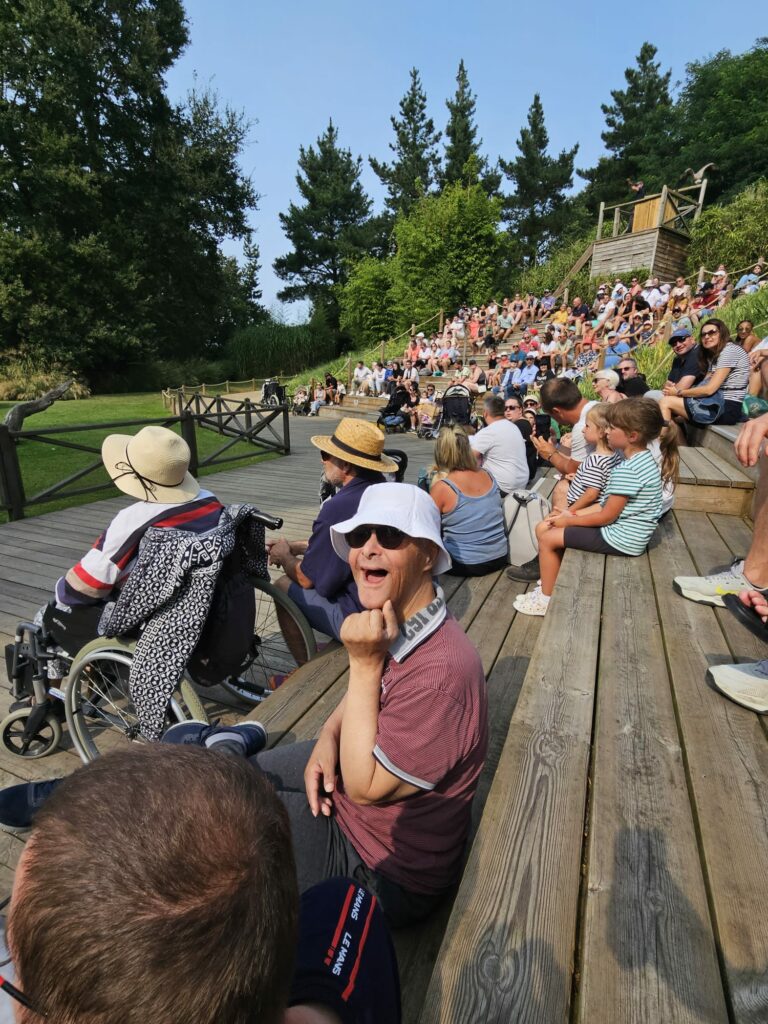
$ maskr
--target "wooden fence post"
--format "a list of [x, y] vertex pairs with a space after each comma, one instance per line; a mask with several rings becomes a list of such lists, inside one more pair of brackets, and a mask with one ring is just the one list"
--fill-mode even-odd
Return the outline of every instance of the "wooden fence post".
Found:
[[288, 407], [286, 404], [282, 409], [283, 428], [285, 448], [285, 455], [290, 454], [291, 447], [290, 446], [290, 419]]
[[706, 268], [702, 265], [699, 269], [697, 281], [697, 290], [699, 289], [704, 281], [706, 274]]
[[245, 429], [249, 432], [252, 428], [252, 411], [251, 400], [246, 397], [244, 401], [244, 417]]
[[198, 469], [198, 454], [196, 437], [195, 420], [189, 411], [185, 411], [181, 414], [180, 423], [181, 435], [189, 447], [190, 451], [190, 460], [189, 471], [191, 475], [196, 476]]
[[215, 400], [216, 414], [218, 425], [218, 432], [223, 436], [223, 424], [222, 401], [221, 397], [217, 395]]
[[617, 207], [614, 212], [613, 237], [617, 237], [619, 235], [620, 227], [620, 222], [621, 214], [620, 207]]
[[385, 340], [381, 340], [381, 349], [380, 360], [382, 367], [385, 365], [385, 356], [386, 344]]
[[601, 200], [600, 206], [596, 238], [597, 240], [601, 240], [604, 219], [605, 207], [605, 202]]
[[227, 379], [227, 381], [225, 381], [225, 391], [228, 395], [230, 392], [230, 383]]
[[442, 334], [444, 327], [444, 310], [441, 308], [439, 311], [439, 333]]
[[25, 495], [17, 449], [8, 427], [4, 423], [0, 423], [0, 496], [2, 503], [8, 507], [9, 520], [13, 521], [24, 518]]

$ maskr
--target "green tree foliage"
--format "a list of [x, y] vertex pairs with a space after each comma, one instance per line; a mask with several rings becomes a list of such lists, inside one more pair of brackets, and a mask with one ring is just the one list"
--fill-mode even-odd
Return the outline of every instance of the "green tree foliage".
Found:
[[0, 10], [0, 336], [3, 346], [42, 363], [53, 358], [93, 378], [119, 365], [137, 363], [157, 355], [203, 352], [232, 318], [226, 307], [233, 292], [241, 300], [249, 286], [221, 255], [218, 244], [225, 236], [248, 238], [246, 214], [257, 198], [249, 181], [241, 176], [236, 159], [248, 128], [239, 114], [219, 108], [211, 94], [192, 94], [186, 107], [173, 107], [165, 93], [165, 76], [188, 41], [183, 9], [178, 0], [105, 0], [99, 4], [54, 0], [49, 4], [7, 3]]
[[690, 273], [696, 272], [701, 265], [712, 271], [722, 261], [731, 270], [738, 270], [752, 264], [760, 257], [768, 255], [768, 180], [764, 179], [748, 187], [727, 205], [714, 205], [706, 208], [693, 226], [688, 258]]
[[437, 180], [439, 173], [439, 157], [437, 147], [442, 134], [435, 130], [433, 120], [427, 117], [426, 110], [427, 104], [426, 95], [422, 87], [418, 71], [415, 67], [410, 70], [410, 87], [399, 103], [400, 118], [390, 117], [396, 140], [388, 146], [396, 157], [390, 165], [370, 157], [368, 163], [387, 189], [386, 206], [391, 215], [401, 213], [408, 214], [413, 204], [420, 196], [429, 192]]
[[612, 103], [600, 105], [606, 120], [606, 128], [601, 137], [610, 155], [600, 159], [594, 168], [577, 172], [588, 181], [585, 198], [593, 212], [601, 200], [611, 203], [634, 198], [627, 188], [627, 178], [643, 179], [649, 191], [661, 186], [669, 175], [669, 162], [676, 148], [676, 117], [670, 90], [670, 70], [662, 74], [659, 63], [654, 60], [657, 50], [652, 44], [644, 42], [636, 59], [636, 66], [625, 69], [626, 89], [611, 90]]
[[545, 124], [543, 107], [537, 92], [529, 109], [526, 127], [522, 127], [517, 144], [520, 153], [512, 160], [499, 159], [499, 165], [504, 173], [514, 183], [515, 191], [505, 202], [505, 219], [509, 221], [510, 230], [518, 242], [524, 266], [532, 266], [545, 258], [551, 246], [561, 236], [568, 211], [565, 192], [573, 184], [573, 167], [578, 145], [553, 157], [548, 155], [549, 139]]
[[768, 39], [762, 38], [746, 53], [734, 55], [725, 49], [707, 60], [690, 63], [678, 104], [680, 148], [674, 160], [675, 169], [682, 174], [687, 167], [695, 170], [711, 162], [716, 165], [708, 174], [708, 198], [713, 199], [722, 195], [734, 195], [738, 190], [762, 177], [768, 176]]
[[353, 158], [350, 150], [338, 147], [338, 131], [331, 121], [326, 130], [317, 140], [317, 147], [300, 148], [299, 165], [296, 181], [303, 204], [290, 203], [288, 212], [280, 215], [281, 224], [293, 250], [274, 261], [275, 273], [288, 284], [278, 294], [279, 299], [289, 301], [308, 299], [323, 308], [332, 331], [339, 327], [338, 289], [346, 282], [350, 267], [367, 253], [371, 243], [368, 220], [372, 204], [360, 183], [361, 157]]
[[498, 230], [502, 200], [487, 195], [481, 183], [466, 186], [456, 183], [447, 186], [440, 195], [424, 197], [415, 206], [409, 218], [399, 217], [394, 230], [397, 250], [393, 262], [393, 295], [398, 311], [400, 325], [404, 326], [413, 321], [424, 321], [440, 308], [451, 312], [465, 302], [477, 305], [490, 297], [503, 247], [503, 236]]
[[456, 78], [457, 86], [453, 99], [446, 100], [449, 118], [445, 133], [446, 138], [442, 181], [444, 185], [459, 183], [470, 185], [480, 180], [489, 195], [497, 194], [501, 179], [497, 170], [488, 168], [487, 160], [479, 154], [482, 140], [477, 138], [477, 128], [475, 123], [476, 99], [470, 88], [468, 75], [462, 58], [459, 64]]
[[354, 266], [341, 295], [341, 328], [361, 347], [371, 348], [394, 334], [397, 326], [397, 318], [393, 294], [393, 280], [394, 260], [381, 260], [369, 257], [362, 260]]

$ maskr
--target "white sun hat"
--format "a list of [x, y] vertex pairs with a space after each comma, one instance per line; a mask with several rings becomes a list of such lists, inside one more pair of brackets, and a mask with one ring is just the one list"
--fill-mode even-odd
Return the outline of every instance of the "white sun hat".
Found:
[[433, 571], [434, 575], [440, 575], [448, 570], [452, 563], [441, 536], [441, 516], [436, 504], [426, 492], [411, 484], [388, 482], [369, 486], [363, 493], [357, 512], [352, 518], [331, 526], [331, 538], [333, 547], [340, 558], [347, 562], [350, 549], [345, 535], [361, 525], [373, 525], [390, 526], [400, 530], [410, 538], [430, 540], [439, 550]]
[[132, 497], [154, 503], [175, 503], [194, 499], [200, 491], [200, 485], [189, 472], [190, 450], [186, 442], [171, 430], [161, 426], [150, 425], [142, 429], [135, 435], [113, 434], [105, 438], [102, 445], [102, 459], [109, 475], [118, 488]]

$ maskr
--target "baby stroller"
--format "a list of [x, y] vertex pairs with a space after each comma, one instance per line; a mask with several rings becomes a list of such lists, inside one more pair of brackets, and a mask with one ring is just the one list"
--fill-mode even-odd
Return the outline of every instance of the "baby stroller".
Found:
[[435, 402], [435, 413], [434, 417], [424, 413], [421, 414], [420, 421], [417, 430], [417, 436], [421, 439], [434, 439], [437, 437], [438, 429], [437, 425], [440, 418], [442, 406], [442, 398], [437, 398]]
[[473, 395], [463, 384], [457, 383], [449, 386], [443, 394], [442, 409], [433, 430], [432, 436], [437, 436], [442, 425], [459, 424], [466, 427], [473, 427], [474, 423], [473, 412]]
[[285, 404], [286, 400], [286, 388], [280, 384], [277, 378], [271, 378], [264, 381], [261, 392], [261, 400], [262, 404], [274, 406]]
[[311, 408], [311, 403], [308, 392], [304, 389], [300, 387], [294, 395], [292, 407], [292, 414], [299, 416], [308, 415]]
[[407, 398], [407, 393], [404, 388], [398, 386], [385, 407], [380, 412], [376, 424], [387, 433], [405, 432], [408, 428], [409, 418], [403, 411], [403, 407]]

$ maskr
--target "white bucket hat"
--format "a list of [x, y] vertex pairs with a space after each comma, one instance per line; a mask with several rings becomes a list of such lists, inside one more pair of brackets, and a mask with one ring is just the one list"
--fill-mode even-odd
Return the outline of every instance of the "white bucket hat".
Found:
[[427, 493], [414, 485], [401, 483], [383, 483], [369, 486], [364, 492], [355, 516], [331, 527], [332, 546], [341, 559], [347, 562], [350, 549], [345, 535], [361, 525], [372, 525], [391, 526], [400, 530], [410, 538], [430, 540], [439, 550], [433, 571], [434, 575], [440, 575], [451, 567], [451, 558], [444, 546], [441, 535], [441, 517], [437, 506]]
[[176, 503], [194, 499], [200, 493], [200, 485], [188, 471], [190, 459], [190, 450], [186, 442], [171, 430], [160, 426], [146, 426], [135, 435], [113, 434], [104, 439], [102, 446], [102, 459], [109, 475], [118, 488], [132, 497], [155, 503]]

